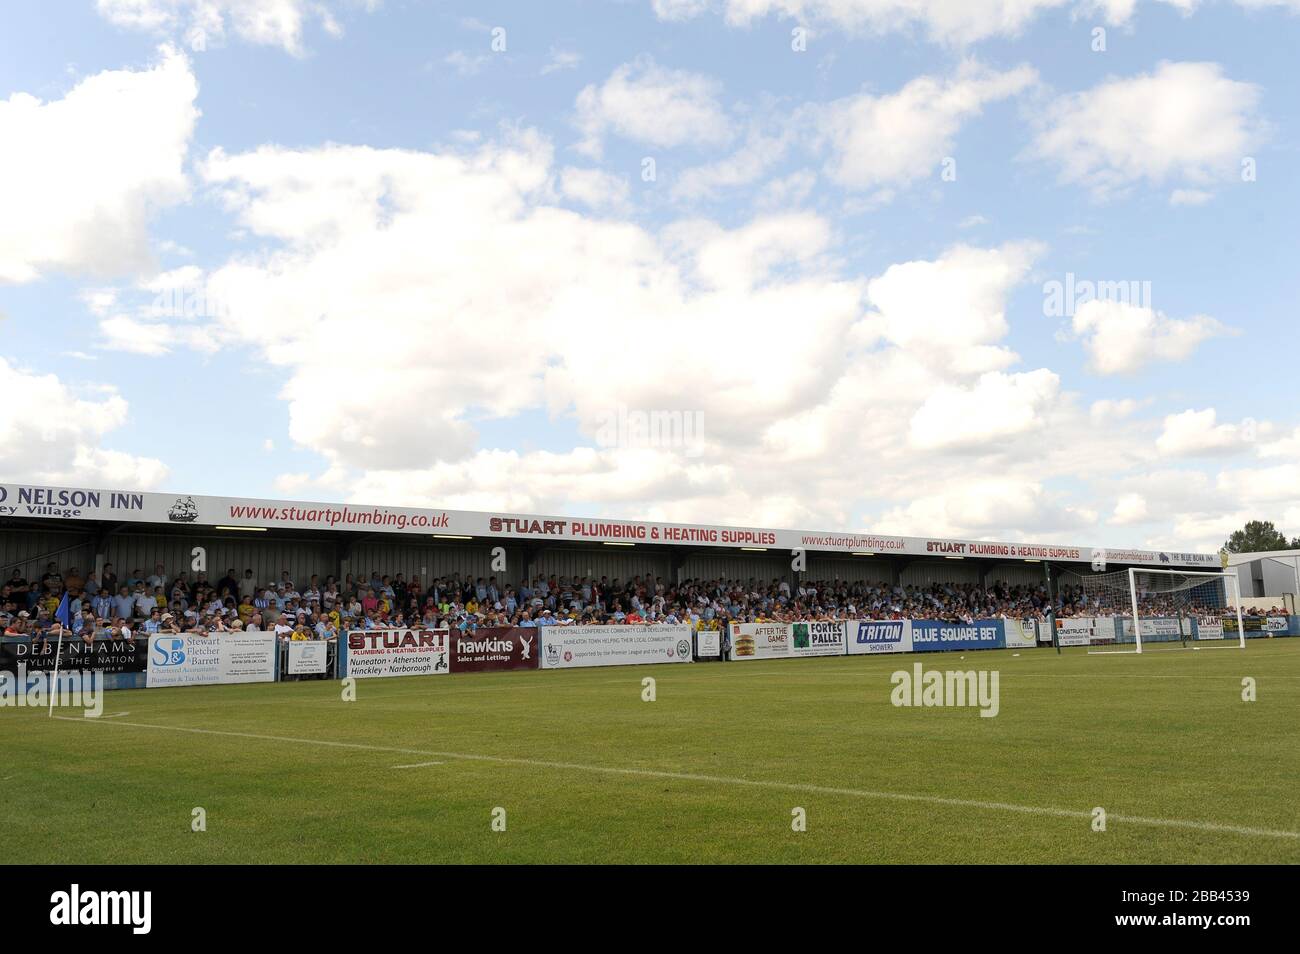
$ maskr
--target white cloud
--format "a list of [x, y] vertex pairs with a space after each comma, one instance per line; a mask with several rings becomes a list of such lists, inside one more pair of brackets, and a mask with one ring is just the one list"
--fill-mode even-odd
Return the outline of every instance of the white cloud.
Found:
[[1227, 499], [1239, 501], [1258, 512], [1271, 512], [1275, 507], [1300, 505], [1300, 464], [1288, 463], [1265, 468], [1257, 467], [1221, 472], [1216, 481], [1216, 487]]
[[0, 356], [0, 393], [6, 395], [7, 412], [0, 421], [0, 472], [9, 480], [83, 486], [122, 486], [148, 488], [156, 486], [167, 475], [167, 467], [157, 459], [136, 456], [99, 447], [106, 435], [127, 421], [128, 403], [112, 388], [102, 388], [89, 394], [72, 390], [51, 373], [43, 375], [23, 370]]
[[1170, 196], [1170, 204], [1174, 206], [1198, 206], [1206, 203], [1213, 199], [1213, 193], [1208, 191], [1195, 189], [1174, 189]]
[[838, 100], [819, 110], [817, 129], [831, 151], [826, 170], [830, 179], [847, 188], [866, 189], [905, 184], [935, 174], [942, 160], [952, 152], [954, 137], [963, 121], [979, 114], [986, 104], [1016, 95], [1037, 81], [1037, 73], [1026, 65], [1003, 73], [966, 61], [951, 79], [923, 76], [909, 82], [898, 92], [881, 96], [864, 93]]
[[1164, 455], [1172, 457], [1211, 454], [1220, 455], [1242, 451], [1252, 446], [1260, 437], [1269, 434], [1269, 427], [1249, 419], [1239, 424], [1217, 423], [1217, 413], [1212, 407], [1199, 411], [1191, 409], [1165, 417], [1163, 430], [1156, 442], [1157, 449]]
[[1210, 316], [1199, 315], [1184, 319], [1173, 319], [1153, 309], [1119, 301], [1092, 299], [1077, 308], [1072, 320], [1072, 331], [1082, 340], [1093, 370], [1102, 375], [1132, 373], [1154, 362], [1174, 362], [1186, 360], [1204, 340], [1236, 333]]
[[1141, 181], [1157, 187], [1171, 183], [1184, 186], [1184, 198], [1239, 177], [1240, 161], [1261, 143], [1267, 128], [1255, 116], [1259, 87], [1227, 78], [1218, 64], [1202, 62], [1163, 62], [1151, 73], [1108, 80], [1085, 92], [1067, 95], [1048, 105], [1043, 112], [1044, 127], [1026, 154], [1058, 164], [1061, 181], [1084, 185], [1101, 199], [1119, 195]]
[[[825, 23], [848, 31], [881, 33], [923, 30], [931, 39], [956, 46], [972, 43], [995, 36], [1016, 36], [1042, 12], [1066, 6], [1073, 0], [720, 0], [714, 5], [705, 0], [652, 0], [653, 9], [664, 20], [681, 20], [700, 15], [715, 6], [722, 9], [729, 24], [743, 27], [771, 14], [800, 22]], [[1082, 8], [1099, 11], [1108, 24], [1122, 24], [1131, 16], [1135, 0], [1096, 0], [1081, 4]], [[1164, 0], [1182, 8], [1195, 0]]]
[[960, 373], [975, 374], [1003, 368], [1017, 360], [1015, 354], [999, 344], [1009, 331], [1005, 315], [1006, 298], [1012, 288], [1023, 280], [1041, 247], [1033, 243], [1015, 243], [996, 249], [979, 249], [959, 244], [934, 261], [915, 261], [893, 265], [868, 284], [868, 295], [874, 308], [869, 328], [892, 344], [938, 357]]
[[1143, 495], [1136, 493], [1126, 493], [1119, 498], [1109, 522], [1113, 525], [1122, 526], [1139, 525], [1147, 522], [1150, 518], [1147, 501]]
[[[304, 55], [303, 30], [309, 19], [316, 17], [329, 35], [340, 36], [343, 31], [332, 11], [330, 0], [95, 0], [100, 14], [117, 26], [159, 33], [183, 32], [186, 42], [198, 49], [223, 41], [228, 29], [244, 41], [261, 45], [279, 46], [293, 55]], [[360, 6], [371, 9], [377, 6], [377, 0], [368, 0]]]
[[[1143, 420], [1133, 398], [1081, 404], [1051, 368], [1023, 369], [1008, 344], [1008, 297], [1027, 282], [1040, 246], [1018, 242], [991, 249], [957, 245], [927, 259], [895, 263], [870, 279], [844, 273], [842, 236], [820, 214], [786, 211], [727, 226], [698, 217], [650, 230], [603, 209], [599, 217], [561, 206], [568, 169], [555, 165], [550, 142], [526, 130], [501, 139], [433, 153], [340, 146], [211, 154], [201, 168], [208, 185], [223, 197], [253, 246], [205, 274], [205, 292], [228, 307], [193, 324], [222, 346], [243, 348], [273, 366], [289, 416], [289, 439], [321, 462], [311, 473], [285, 474], [276, 486], [361, 500], [781, 526], [848, 527], [862, 521], [872, 530], [1071, 540], [1087, 535], [1125, 492], [1164, 502], [1142, 485], [1116, 487], [1118, 475], [1159, 465], [1158, 421]], [[698, 412], [703, 428], [691, 455], [679, 447], [608, 447], [594, 439], [601, 423], [617, 407]], [[484, 447], [480, 419], [520, 423], [541, 411], [573, 425], [580, 435], [570, 450], [530, 450], [526, 435], [514, 445]], [[339, 342], [346, 343], [348, 388], [337, 387]], [[1111, 463], [1103, 475], [1081, 471], [1079, 460]], [[705, 379], [690, 370], [699, 355], [709, 364]], [[1208, 485], [1198, 494], [1214, 503], [1222, 497]]]
[[709, 8], [709, 0], [652, 0], [652, 4], [655, 14], [664, 20], [679, 20], [688, 19], [703, 13]]
[[648, 57], [642, 57], [617, 68], [604, 84], [586, 86], [576, 100], [576, 124], [584, 136], [578, 147], [579, 151], [596, 159], [602, 154], [604, 136], [613, 133], [638, 143], [663, 148], [687, 145], [724, 146], [732, 136], [731, 123], [717, 99], [721, 84], [701, 74], [661, 67]]
[[1041, 428], [1049, 405], [1058, 399], [1060, 380], [1056, 374], [1044, 368], [1031, 372], [1011, 374], [989, 372], [982, 375], [973, 387], [942, 386], [930, 393], [912, 418], [909, 437], [912, 445], [922, 450], [969, 448], [980, 448], [992, 442]]
[[153, 213], [187, 200], [190, 187], [183, 166], [198, 114], [194, 104], [198, 86], [186, 57], [166, 48], [151, 69], [107, 71], [81, 81], [61, 99], [45, 103], [22, 92], [0, 102], [0, 142], [23, 144], [0, 152], [0, 284], [33, 281], [46, 271], [56, 270], [105, 276], [147, 270], [151, 261], [147, 225]]
[[886, 511], [874, 527], [878, 532], [907, 535], [964, 536], [982, 536], [1005, 539], [1020, 538], [1023, 527], [1046, 526], [1052, 531], [1073, 533], [1095, 521], [1096, 514], [1086, 509], [1062, 504], [1039, 482], [1021, 477], [1006, 476], [997, 478], [978, 477], [954, 483], [938, 493], [919, 496], [907, 505]]
[[593, 209], [620, 209], [627, 206], [629, 199], [629, 191], [626, 179], [599, 169], [567, 167], [560, 171], [559, 182], [560, 193], [567, 198]]
[[477, 75], [486, 65], [489, 59], [489, 54], [469, 55], [463, 51], [457, 50], [447, 55], [442, 62], [451, 67], [460, 75], [465, 77]]
[[1102, 399], [1093, 402], [1089, 410], [1089, 415], [1092, 422], [1100, 425], [1130, 417], [1137, 411], [1139, 404], [1135, 399]]
[[552, 47], [548, 55], [548, 59], [541, 69], [541, 75], [548, 75], [552, 73], [565, 70], [574, 69], [582, 62], [582, 55], [572, 50], [566, 50]]
[[824, 164], [825, 178], [846, 189], [876, 192], [875, 199], [891, 198], [893, 190], [937, 174], [941, 162], [954, 151], [955, 137], [964, 123], [979, 114], [986, 105], [1020, 93], [1038, 81], [1034, 69], [1025, 66], [999, 73], [972, 61], [964, 61], [950, 77], [920, 76], [894, 92], [879, 95], [864, 92], [825, 103], [808, 103], [793, 109], [769, 105], [759, 110], [749, 124], [743, 144], [731, 155], [684, 171], [674, 185], [674, 196], [685, 199], [708, 198], [723, 190], [753, 184], [767, 174], [797, 146], [814, 161]]
[[165, 354], [170, 350], [165, 329], [160, 325], [142, 322], [124, 315], [117, 315], [100, 321], [99, 329], [103, 338], [103, 345], [106, 349], [155, 356]]
[[723, 190], [753, 184], [761, 178], [777, 163], [785, 157], [795, 137], [790, 128], [769, 131], [755, 125], [747, 132], [745, 143], [732, 154], [721, 159], [684, 170], [673, 183], [673, 194], [678, 198], [690, 200], [712, 197]]

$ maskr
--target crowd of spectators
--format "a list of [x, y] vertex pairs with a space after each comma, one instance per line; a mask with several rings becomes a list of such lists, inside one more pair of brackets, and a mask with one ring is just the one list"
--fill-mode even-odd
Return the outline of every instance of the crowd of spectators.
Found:
[[[83, 576], [76, 566], [62, 570], [52, 561], [39, 579], [29, 580], [16, 568], [0, 590], [0, 620], [5, 636], [44, 638], [69, 629], [77, 638], [135, 638], [156, 633], [274, 632], [285, 640], [332, 639], [345, 630], [444, 626], [466, 630], [492, 626], [537, 626], [590, 624], [688, 624], [697, 629], [721, 629], [726, 622], [783, 622], [870, 619], [933, 619], [965, 622], [993, 618], [1044, 619], [1052, 608], [1059, 617], [1129, 615], [1129, 609], [1076, 585], [1060, 585], [1052, 607], [1043, 585], [951, 583], [897, 584], [878, 582], [689, 579], [675, 585], [655, 576], [635, 576], [630, 579], [539, 577], [515, 585], [490, 577], [452, 575], [424, 581], [401, 574], [294, 579], [286, 570], [275, 580], [259, 580], [253, 570], [229, 570], [214, 582], [204, 572], [170, 574], [159, 564], [149, 574], [139, 567], [121, 579], [112, 564]], [[1152, 615], [1209, 615], [1230, 610], [1192, 605], [1177, 607], [1168, 596], [1143, 598]], [[1286, 615], [1279, 606], [1254, 615]]]

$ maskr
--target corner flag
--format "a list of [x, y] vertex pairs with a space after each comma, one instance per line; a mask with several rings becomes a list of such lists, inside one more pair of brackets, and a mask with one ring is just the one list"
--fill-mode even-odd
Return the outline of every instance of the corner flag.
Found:
[[72, 629], [70, 604], [68, 594], [64, 593], [54, 615], [56, 620], [60, 622], [65, 628]]

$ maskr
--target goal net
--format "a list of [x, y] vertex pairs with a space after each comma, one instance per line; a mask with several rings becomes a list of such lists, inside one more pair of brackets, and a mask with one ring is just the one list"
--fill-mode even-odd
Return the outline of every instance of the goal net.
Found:
[[1129, 652], [1134, 653], [1162, 649], [1215, 648], [1246, 648], [1236, 573], [1134, 568], [1122, 571], [1079, 576], [1069, 611], [1058, 626], [1076, 645], [1090, 645], [1090, 652]]

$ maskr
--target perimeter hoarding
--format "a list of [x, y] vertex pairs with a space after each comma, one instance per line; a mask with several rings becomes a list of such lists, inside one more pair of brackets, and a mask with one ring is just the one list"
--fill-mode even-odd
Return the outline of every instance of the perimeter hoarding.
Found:
[[1064, 647], [1093, 645], [1114, 642], [1116, 638], [1116, 619], [1109, 617], [1073, 617], [1064, 619], [1058, 618], [1056, 622], [1058, 640], [1058, 645]]
[[189, 634], [163, 635], [155, 634], [149, 638], [146, 687], [151, 688], [175, 686], [270, 682], [276, 679], [277, 639], [272, 633], [211, 636]]
[[450, 639], [450, 668], [452, 673], [535, 669], [539, 667], [539, 629], [523, 627], [486, 627], [467, 633], [452, 631]]
[[[1160, 617], [1158, 618], [1144, 618], [1140, 620], [1142, 638], [1161, 639], [1181, 638], [1184, 634], [1181, 620], [1175, 617]], [[1132, 639], [1134, 635], [1133, 620], [1130, 618], [1120, 620], [1123, 636], [1127, 639]]]
[[287, 652], [287, 673], [291, 675], [326, 675], [328, 665], [329, 643], [314, 640], [289, 641]]
[[700, 659], [721, 659], [721, 630], [714, 630], [702, 629], [695, 632], [695, 656]]
[[846, 647], [846, 631], [848, 624], [844, 622], [815, 622], [790, 623], [790, 653], [792, 657], [815, 656], [844, 655]]
[[775, 658], [788, 658], [790, 654], [790, 628], [788, 624], [778, 623], [739, 623], [731, 622], [731, 659], [736, 660], [745, 660]]
[[369, 678], [447, 674], [449, 670], [449, 638], [447, 630], [377, 629], [373, 630], [353, 630], [348, 632], [346, 641], [341, 648], [343, 659], [340, 665], [344, 677]]
[[[1255, 617], [1245, 616], [1243, 620], [1245, 634], [1248, 638], [1271, 634], [1275, 636], [1287, 635], [1291, 630], [1289, 617]], [[1238, 623], [1234, 615], [1223, 619], [1225, 633], [1236, 635], [1238, 631]]]
[[1004, 621], [1005, 639], [1005, 648], [1035, 648], [1038, 640], [1038, 622], [1033, 619], [1008, 619]]
[[1196, 620], [1195, 635], [1198, 640], [1224, 640], [1224, 627], [1222, 619], [1213, 617], [1203, 617]]
[[146, 671], [148, 646], [146, 640], [98, 639], [89, 644], [76, 635], [65, 635], [60, 652], [58, 638], [41, 642], [26, 640], [0, 640], [0, 671], [16, 673], [19, 664], [24, 665], [26, 673], [53, 672], [57, 661], [60, 672], [82, 671], [87, 672], [97, 671], [106, 674], [141, 674]]
[[971, 650], [1005, 648], [1005, 637], [1004, 620], [978, 620], [972, 623], [958, 623], [930, 620], [913, 620], [912, 625], [912, 643], [914, 651]]
[[692, 647], [690, 625], [618, 625], [566, 626], [552, 625], [538, 628], [542, 641], [541, 667], [547, 669], [616, 665], [690, 662]]
[[881, 621], [857, 621], [846, 624], [852, 632], [847, 648], [848, 654], [902, 653], [913, 651], [911, 622], [907, 620], [885, 620]]

